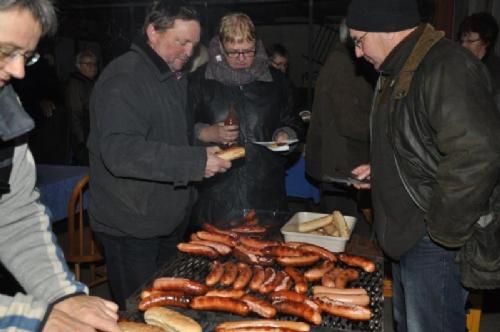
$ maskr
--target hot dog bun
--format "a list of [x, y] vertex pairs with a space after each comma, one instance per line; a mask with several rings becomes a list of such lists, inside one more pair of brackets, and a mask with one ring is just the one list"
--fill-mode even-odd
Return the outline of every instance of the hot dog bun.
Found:
[[241, 158], [245, 156], [245, 148], [243, 147], [238, 146], [234, 146], [216, 153], [217, 156], [222, 159], [230, 161]]
[[166, 331], [177, 332], [202, 332], [202, 328], [196, 321], [189, 317], [179, 313], [173, 310], [168, 309], [164, 307], [154, 307], [147, 310], [144, 315], [144, 319], [148, 324], [156, 326], [161, 328]]
[[123, 321], [125, 322], [118, 322], [118, 325], [123, 332], [164, 332], [166, 331], [162, 328], [142, 323], [134, 322], [128, 322]]

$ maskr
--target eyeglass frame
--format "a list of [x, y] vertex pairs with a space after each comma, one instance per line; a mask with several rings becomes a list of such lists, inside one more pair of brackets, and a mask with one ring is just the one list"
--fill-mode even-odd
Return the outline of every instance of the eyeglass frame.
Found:
[[363, 41], [365, 37], [366, 37], [369, 32], [365, 32], [363, 35], [356, 39], [352, 38], [353, 43], [355, 47], [361, 49], [363, 46]]
[[470, 44], [481, 41], [483, 40], [481, 38], [473, 39], [464, 39], [460, 38], [459, 40], [461, 44], [465, 43]]
[[256, 47], [252, 50], [234, 51], [228, 52], [223, 45], [222, 47], [224, 54], [230, 58], [238, 58], [240, 55], [244, 57], [245, 58], [250, 58], [255, 56], [257, 51]]
[[[4, 45], [0, 44], [0, 61], [5, 61], [3, 60], [12, 61], [18, 56], [22, 56], [24, 59], [25, 66], [30, 66], [35, 64], [40, 58], [40, 54], [35, 51], [27, 51], [23, 53], [16, 47], [12, 45]], [[12, 48], [12, 50], [8, 50], [5, 48]]]

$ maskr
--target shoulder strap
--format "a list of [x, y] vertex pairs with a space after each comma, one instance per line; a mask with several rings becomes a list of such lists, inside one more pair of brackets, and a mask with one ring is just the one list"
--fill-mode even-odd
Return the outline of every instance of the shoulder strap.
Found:
[[435, 31], [433, 27], [428, 24], [424, 29], [424, 31], [414, 47], [411, 53], [400, 72], [398, 80], [394, 89], [394, 93], [395, 99], [401, 99], [406, 97], [414, 74], [424, 57], [435, 44], [444, 37], [444, 31]]

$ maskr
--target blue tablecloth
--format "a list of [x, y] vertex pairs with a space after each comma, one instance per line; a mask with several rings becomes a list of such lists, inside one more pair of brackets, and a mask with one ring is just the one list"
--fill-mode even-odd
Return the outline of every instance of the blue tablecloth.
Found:
[[[52, 222], [58, 221], [67, 217], [67, 207], [73, 189], [76, 184], [84, 175], [88, 174], [88, 168], [79, 166], [54, 165], [36, 164], [37, 178], [36, 185], [40, 192], [40, 200], [47, 208], [49, 212], [49, 217]], [[88, 198], [84, 201], [87, 202]]]
[[285, 182], [286, 186], [287, 196], [308, 199], [312, 199], [315, 203], [319, 203], [320, 199], [320, 192], [317, 186], [313, 184], [306, 178], [305, 167], [305, 159], [301, 156], [299, 160], [293, 165], [287, 171]]

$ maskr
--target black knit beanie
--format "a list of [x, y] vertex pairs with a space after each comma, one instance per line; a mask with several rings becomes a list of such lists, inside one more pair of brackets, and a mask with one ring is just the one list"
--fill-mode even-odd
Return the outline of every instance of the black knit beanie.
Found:
[[416, 0], [352, 0], [348, 8], [346, 23], [349, 28], [361, 31], [370, 32], [393, 32], [403, 30], [417, 26], [420, 22], [420, 17]]

